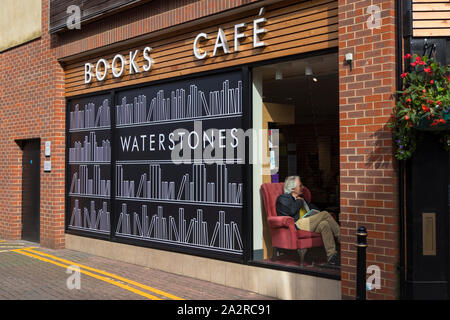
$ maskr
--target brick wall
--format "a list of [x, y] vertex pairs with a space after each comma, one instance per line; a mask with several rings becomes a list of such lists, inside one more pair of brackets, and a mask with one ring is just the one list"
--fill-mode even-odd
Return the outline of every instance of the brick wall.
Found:
[[[390, 131], [386, 127], [394, 100], [392, 94], [395, 90], [395, 0], [339, 0], [340, 156], [341, 219], [342, 241], [342, 293], [344, 298], [355, 297], [356, 227], [363, 225], [368, 229], [367, 265], [379, 265], [381, 272], [381, 289], [368, 294], [368, 299], [393, 299], [398, 297], [396, 266], [398, 261], [398, 216], [397, 173], [393, 156]], [[104, 23], [96, 23], [81, 30], [50, 37], [48, 33], [48, 0], [43, 0], [42, 13], [42, 38], [2, 53], [0, 57], [0, 149], [0, 238], [18, 239], [21, 235], [21, 151], [14, 140], [41, 137], [41, 244], [48, 247], [59, 248], [64, 246], [64, 161], [65, 143], [64, 80], [62, 70], [56, 59], [127, 39], [149, 32], [257, 1], [253, 0], [220, 1], [208, 0], [180, 2], [185, 10], [181, 12], [176, 9], [155, 11], [135, 15], [131, 12], [118, 18], [105, 18]], [[367, 29], [366, 22], [369, 16], [365, 11], [371, 3], [381, 8], [381, 29]], [[47, 139], [52, 142], [52, 173], [43, 173], [44, 143]], [[342, 63], [347, 52], [354, 54], [353, 70]], [[153, 5], [163, 5], [163, 1], [154, 0]]]
[[[21, 239], [22, 159], [22, 151], [14, 140], [41, 138], [40, 203], [40, 223], [41, 227], [40, 236], [42, 246], [54, 248], [64, 248], [64, 168], [65, 146], [65, 119], [64, 78], [63, 71], [56, 59], [55, 50], [50, 48], [50, 37], [48, 33], [48, 6], [49, 0], [42, 0], [42, 34], [41, 38], [11, 49], [0, 54], [0, 201], [0, 238], [15, 239]], [[52, 163], [52, 171], [48, 173], [43, 171], [44, 157], [44, 141], [51, 141], [52, 151], [51, 159]]]
[[[358, 226], [366, 226], [368, 233], [367, 266], [376, 265], [381, 268], [381, 289], [368, 293], [368, 299], [398, 299], [398, 277], [396, 269], [399, 254], [398, 225], [398, 184], [396, 163], [393, 159], [393, 153], [390, 130], [386, 127], [395, 100], [392, 95], [395, 91], [395, 56], [396, 33], [395, 24], [395, 0], [390, 0], [339, 0], [339, 48], [340, 112], [341, 211], [342, 253], [342, 298], [354, 298], [356, 294], [356, 231]], [[370, 29], [367, 25], [367, 8], [370, 4], [378, 6], [381, 11], [381, 26], [377, 29]], [[354, 60], [352, 72], [344, 62], [346, 53], [353, 53]]]

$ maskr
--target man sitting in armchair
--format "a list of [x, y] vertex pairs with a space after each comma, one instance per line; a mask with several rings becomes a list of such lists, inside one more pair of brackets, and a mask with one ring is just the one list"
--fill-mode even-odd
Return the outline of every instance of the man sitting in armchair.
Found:
[[[294, 220], [297, 229], [303, 230], [311, 232], [316, 232], [321, 234], [328, 260], [328, 264], [333, 265], [337, 265], [338, 261], [336, 245], [334, 238], [335, 236], [340, 243], [340, 227], [331, 215], [326, 211], [318, 211], [318, 210], [310, 212], [310, 205], [312, 209], [316, 209], [312, 204], [308, 204], [303, 197], [303, 186], [299, 176], [290, 176], [286, 178], [284, 186], [284, 193], [277, 198], [276, 205], [277, 216], [291, 216]], [[316, 213], [311, 215], [303, 216], [307, 213]]]

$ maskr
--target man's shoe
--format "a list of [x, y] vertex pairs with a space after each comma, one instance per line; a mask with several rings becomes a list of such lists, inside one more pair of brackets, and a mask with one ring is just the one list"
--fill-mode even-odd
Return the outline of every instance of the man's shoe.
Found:
[[333, 257], [332, 255], [328, 261], [328, 264], [332, 266], [338, 266], [339, 264], [337, 255], [333, 255]]

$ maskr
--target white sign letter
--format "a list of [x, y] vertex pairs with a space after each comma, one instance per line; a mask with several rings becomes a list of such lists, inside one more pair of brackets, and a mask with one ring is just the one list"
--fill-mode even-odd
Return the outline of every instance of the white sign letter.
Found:
[[213, 56], [215, 56], [218, 48], [220, 47], [223, 49], [224, 53], [230, 53], [226, 37], [224, 32], [220, 27], [218, 31], [218, 32], [214, 49], [213, 54]]
[[148, 62], [148, 64], [143, 66], [144, 71], [147, 72], [151, 69], [153, 63], [153, 59], [149, 56], [149, 52], [150, 52], [153, 50], [149, 47], [145, 47], [144, 52], [143, 50], [143, 55], [144, 59]]
[[[116, 78], [121, 76], [124, 70], [125, 65], [126, 63], [125, 59], [122, 55], [118, 54], [113, 58], [112, 65], [112, 72], [114, 76]], [[116, 63], [117, 59], [120, 59], [121, 61], [121, 66], [120, 71], [117, 71]]]
[[136, 73], [140, 73], [140, 70], [138, 64], [134, 61], [139, 50], [135, 50], [134, 53], [131, 50], [129, 56], [130, 56], [129, 63], [130, 64], [129, 69], [129, 73], [131, 74]]
[[92, 79], [92, 75], [91, 71], [93, 67], [93, 65], [89, 63], [86, 63], [85, 66], [85, 84], [90, 83]]
[[239, 33], [239, 29], [245, 27], [245, 23], [241, 23], [234, 26], [234, 50], [235, 52], [239, 51], [239, 39], [244, 38], [245, 38], [245, 34], [243, 33]]
[[259, 28], [258, 24], [267, 22], [266, 18], [260, 18], [255, 20], [254, 19], [253, 32], [253, 47], [261, 47], [265, 46], [265, 43], [264, 42], [259, 40], [259, 36], [258, 35], [266, 32], [267, 31], [263, 28]]
[[193, 51], [196, 58], [199, 59], [204, 59], [207, 55], [207, 51], [204, 51], [202, 55], [200, 48], [199, 50], [198, 45], [198, 43], [200, 38], [208, 39], [208, 35], [205, 33], [201, 33], [197, 35], [194, 41], [193, 47]]
[[[98, 81], [102, 81], [106, 78], [107, 74], [107, 69], [108, 71], [109, 66], [108, 62], [104, 59], [99, 59], [96, 65], [96, 77]], [[103, 64], [104, 68], [104, 72], [102, 76], [100, 72], [99, 73], [99, 68], [100, 64]]]

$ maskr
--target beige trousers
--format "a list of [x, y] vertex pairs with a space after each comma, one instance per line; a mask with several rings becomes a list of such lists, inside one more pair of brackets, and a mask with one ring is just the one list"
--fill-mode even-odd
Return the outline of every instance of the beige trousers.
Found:
[[296, 221], [296, 224], [299, 229], [312, 232], [321, 233], [328, 260], [332, 255], [337, 254], [335, 242], [333, 237], [336, 237], [338, 242], [340, 241], [340, 227], [331, 215], [326, 211], [322, 211], [310, 217], [300, 219]]

